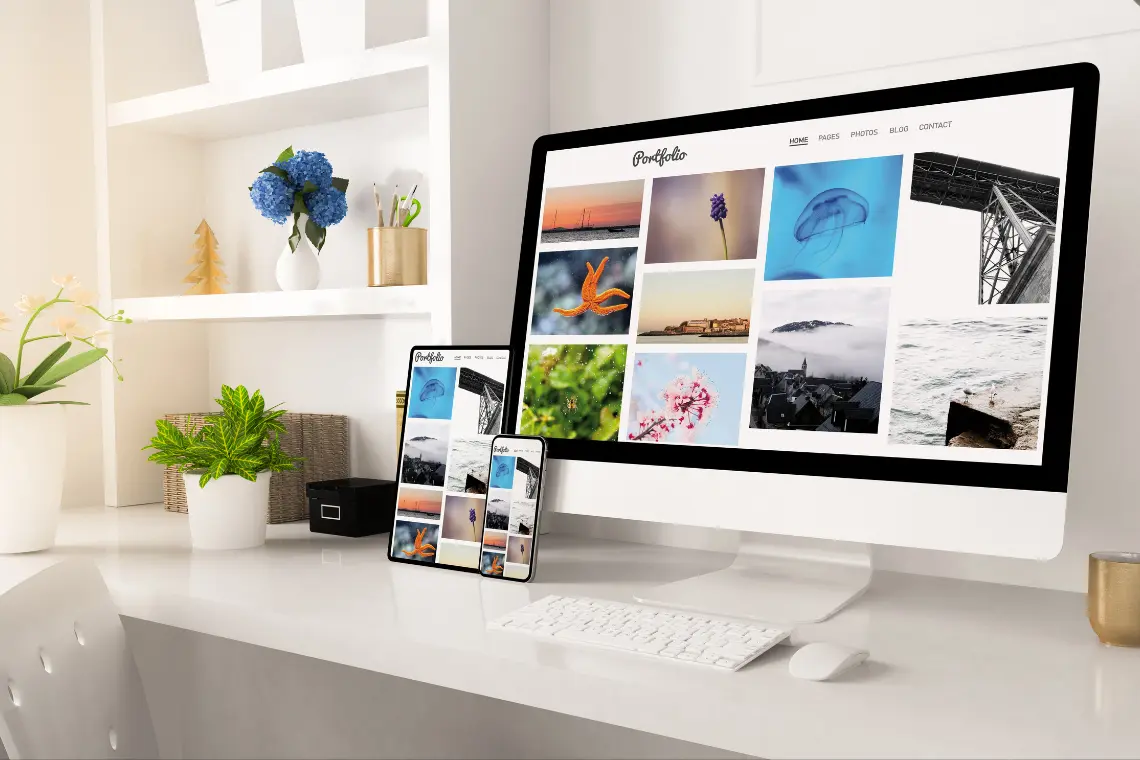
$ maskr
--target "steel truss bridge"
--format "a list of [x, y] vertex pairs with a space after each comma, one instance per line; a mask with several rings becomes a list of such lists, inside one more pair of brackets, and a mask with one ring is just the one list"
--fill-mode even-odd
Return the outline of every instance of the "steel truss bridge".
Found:
[[540, 468], [521, 457], [516, 457], [516, 470], [525, 473], [527, 479], [526, 490], [526, 498], [537, 498], [537, 491], [540, 473]]
[[460, 367], [458, 387], [463, 390], [479, 395], [478, 433], [488, 435], [498, 433], [502, 411], [505, 385], [470, 369]]
[[910, 200], [981, 212], [981, 228], [979, 263], [979, 304], [1030, 302], [1047, 300], [1048, 288], [1044, 298], [1031, 286], [1040, 274], [1051, 278], [1053, 248], [1061, 182], [1058, 178], [952, 155], [931, 152], [915, 154]]

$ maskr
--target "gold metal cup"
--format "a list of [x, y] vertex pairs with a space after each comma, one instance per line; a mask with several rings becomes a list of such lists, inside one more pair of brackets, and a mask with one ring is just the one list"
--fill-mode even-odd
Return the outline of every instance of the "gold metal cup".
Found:
[[368, 228], [368, 286], [422, 285], [427, 283], [427, 232], [426, 228], [382, 227]]
[[1097, 552], [1089, 556], [1087, 613], [1091, 626], [1103, 643], [1115, 646], [1140, 647], [1140, 553], [1120, 552]]

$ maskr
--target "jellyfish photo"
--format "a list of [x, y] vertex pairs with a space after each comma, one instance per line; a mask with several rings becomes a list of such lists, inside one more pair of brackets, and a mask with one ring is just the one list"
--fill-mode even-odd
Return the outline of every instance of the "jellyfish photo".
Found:
[[408, 397], [407, 414], [409, 418], [451, 419], [455, 398], [457, 367], [437, 367], [415, 366], [412, 372], [412, 384]]
[[808, 202], [795, 222], [793, 233], [801, 247], [795, 258], [797, 264], [803, 264], [813, 267], [825, 264], [839, 249], [846, 227], [865, 223], [868, 219], [869, 205], [866, 199], [855, 191], [845, 188], [832, 188], [819, 193]]
[[443, 396], [445, 392], [443, 384], [439, 379], [434, 378], [429, 380], [424, 386], [419, 396], [419, 400], [422, 402]]
[[773, 185], [764, 272], [765, 281], [813, 279], [888, 277], [893, 274], [903, 163], [901, 155], [896, 155], [782, 166], [773, 169]]

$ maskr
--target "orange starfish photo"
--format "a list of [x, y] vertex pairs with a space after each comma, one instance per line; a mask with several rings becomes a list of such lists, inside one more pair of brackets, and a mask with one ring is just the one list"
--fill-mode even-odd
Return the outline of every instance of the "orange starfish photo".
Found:
[[493, 575], [500, 575], [503, 573], [503, 569], [499, 562], [499, 558], [497, 555], [493, 558], [491, 566], [488, 572]]
[[417, 532], [413, 550], [402, 550], [403, 554], [408, 557], [417, 557], [429, 558], [434, 556], [434, 551], [435, 547], [430, 543], [426, 544], [422, 542], [427, 531], [426, 527]]
[[572, 309], [553, 308], [553, 312], [565, 317], [575, 317], [589, 311], [602, 316], [629, 308], [629, 304], [620, 304], [605, 306], [603, 302], [614, 297], [622, 298], [629, 300], [632, 296], [618, 288], [610, 288], [601, 293], [597, 292], [598, 283], [609, 259], [608, 255], [602, 259], [596, 271], [588, 260], [586, 264], [588, 273], [582, 285], [581, 292], [582, 304]]

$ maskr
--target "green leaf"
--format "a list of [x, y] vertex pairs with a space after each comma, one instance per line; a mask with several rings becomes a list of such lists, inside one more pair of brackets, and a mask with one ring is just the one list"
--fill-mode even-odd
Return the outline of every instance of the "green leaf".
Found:
[[306, 194], [314, 192], [318, 189], [317, 185], [311, 181], [306, 181], [303, 186], [300, 192], [303, 194]]
[[341, 192], [346, 194], [349, 183], [348, 179], [333, 177], [331, 181], [331, 186]]
[[304, 214], [309, 213], [305, 204], [303, 195], [301, 191], [296, 191], [294, 194], [294, 201], [292, 211], [295, 215]]
[[324, 245], [327, 232], [325, 228], [318, 226], [310, 217], [306, 223], [306, 227], [305, 232], [310, 242], [319, 254]]
[[[288, 173], [283, 169], [275, 165], [271, 165], [263, 169], [260, 173], [270, 173], [282, 179], [288, 180]], [[252, 190], [252, 185], [249, 189]]]
[[0, 406], [17, 406], [26, 404], [27, 400], [24, 396], [13, 393], [9, 393], [5, 394], [0, 394]]
[[33, 398], [43, 393], [60, 388], [64, 385], [54, 384], [52, 385], [43, 385], [39, 386], [29, 385], [23, 385], [12, 391], [21, 395], [28, 399]]
[[14, 366], [10, 359], [4, 354], [0, 352], [0, 395], [10, 394], [16, 384], [16, 371]]
[[45, 373], [53, 367], [69, 350], [72, 345], [72, 342], [65, 342], [59, 346], [40, 362], [40, 363], [21, 383], [20, 385], [35, 386]]
[[298, 213], [294, 213], [294, 222], [292, 232], [288, 239], [288, 242], [291, 250], [294, 254], [301, 238], [301, 234], [297, 224], [300, 214]]
[[295, 155], [291, 145], [284, 150], [280, 153], [275, 162], [282, 162], [286, 161], [290, 159]]
[[108, 352], [106, 348], [99, 348], [86, 351], [64, 360], [56, 364], [40, 378], [40, 385], [51, 385], [91, 365], [105, 357]]

